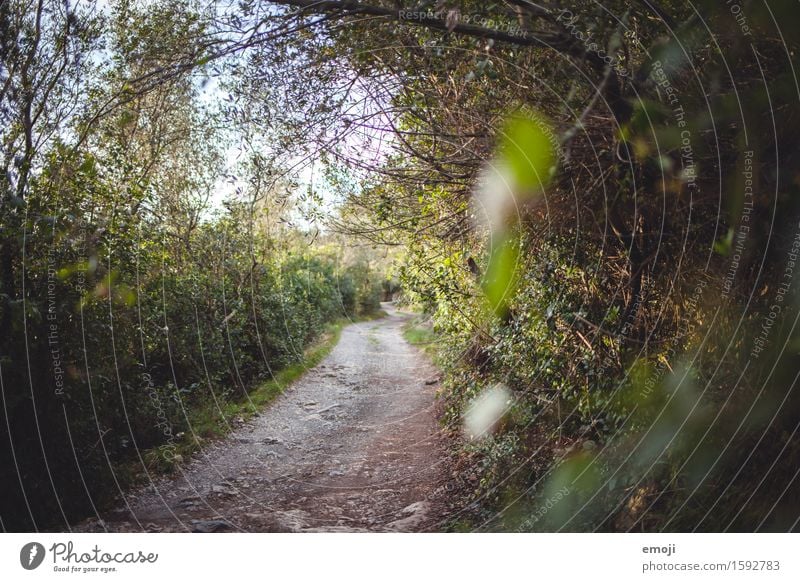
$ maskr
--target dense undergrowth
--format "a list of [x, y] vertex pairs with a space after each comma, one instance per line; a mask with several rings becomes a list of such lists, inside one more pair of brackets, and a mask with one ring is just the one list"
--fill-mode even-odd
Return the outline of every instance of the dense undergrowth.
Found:
[[[744, 38], [732, 26], [728, 13], [712, 3], [704, 3], [701, 12], [721, 38], [717, 44], [678, 3], [668, 5], [673, 18], [686, 20], [672, 37], [650, 38], [658, 30], [641, 21], [614, 23], [580, 3], [570, 7], [572, 23], [605, 35], [609, 46], [628, 41], [623, 62], [637, 73], [614, 81], [625, 96], [603, 94], [603, 105], [592, 111], [591, 89], [572, 110], [592, 112], [577, 122], [550, 90], [579, 96], [581, 89], [532, 53], [499, 45], [486, 50], [492, 56], [459, 59], [459, 39], [426, 55], [431, 78], [470, 78], [458, 91], [414, 85], [404, 95], [412, 102], [448, 95], [434, 114], [415, 109], [408, 127], [424, 128], [407, 151], [418, 154], [411, 167], [448, 184], [418, 187], [410, 180], [366, 192], [354, 205], [384, 198], [395, 187], [394, 209], [427, 235], [411, 234], [402, 277], [408, 300], [421, 305], [433, 321], [439, 362], [447, 369], [442, 392], [445, 425], [465, 434], [464, 457], [478, 469], [479, 481], [463, 483], [475, 502], [457, 528], [514, 531], [782, 531], [798, 528], [798, 403], [795, 386], [798, 357], [796, 260], [800, 248], [794, 129], [800, 118], [793, 77], [794, 53], [780, 54], [782, 41], [794, 48], [797, 37], [774, 39], [768, 31], [774, 24], [767, 9], [749, 4], [748, 22], [760, 31]], [[502, 399], [502, 407], [485, 435], [465, 431], [472, 409], [488, 395]], [[431, 133], [457, 134], [466, 125], [471, 131], [452, 149], [425, 139]], [[509, 81], [521, 70], [531, 70], [535, 98]], [[462, 185], [465, 150], [485, 161]], [[378, 214], [377, 226], [401, 223]], [[648, 53], [641, 50], [647, 37], [653, 40]], [[476, 146], [475, 133], [487, 139]], [[436, 152], [438, 166], [427, 161]]]
[[[406, 337], [431, 349], [445, 374], [441, 392], [444, 425], [464, 438], [462, 461], [479, 479], [460, 483], [471, 503], [452, 525], [457, 530], [546, 531], [654, 531], [785, 529], [793, 527], [797, 462], [795, 386], [798, 354], [791, 324], [798, 312], [793, 294], [786, 297], [778, 320], [770, 324], [772, 300], [753, 300], [749, 307], [759, 314], [743, 318], [735, 307], [714, 303], [714, 279], [702, 280], [679, 292], [684, 308], [669, 328], [645, 342], [628, 340], [620, 316], [625, 302], [607, 303], [613, 294], [600, 269], [579, 267], [549, 246], [538, 246], [518, 268], [523, 275], [509, 304], [510, 320], [486, 313], [478, 319], [483, 298], [476, 294], [471, 308], [458, 301], [455, 310], [446, 301], [427, 302], [426, 324], [409, 329]], [[507, 399], [489, 434], [478, 438], [464, 431], [465, 415], [479, 396], [497, 384], [506, 388]], [[774, 332], [775, 349], [765, 349], [756, 362], [751, 353], [765, 320]], [[783, 236], [785, 253], [798, 246]], [[653, 314], [665, 306], [653, 301]]]
[[[92, 199], [93, 208], [80, 208], [80, 201], [38, 194], [48, 184], [42, 179], [30, 193], [26, 207], [35, 219], [25, 222], [24, 300], [7, 304], [5, 314], [14, 333], [4, 338], [4, 410], [14, 421], [4, 438], [14, 445], [2, 451], [42, 451], [3, 460], [3, 469], [19, 472], [3, 476], [3, 520], [6, 528], [34, 529], [86, 515], [146, 473], [168, 470], [206, 439], [219, 436], [280, 393], [294, 379], [320, 359], [335, 340], [343, 320], [376, 313], [380, 299], [380, 278], [364, 261], [344, 264], [339, 247], [292, 242], [288, 231], [281, 242], [253, 232], [247, 218], [234, 212], [200, 224], [183, 245], [174, 245], [161, 225], [141, 216], [121, 215]], [[95, 176], [93, 188], [108, 192], [114, 187]], [[12, 341], [27, 334], [25, 343]]]
[[220, 435], [273, 398], [330, 348], [344, 320], [369, 316], [379, 311], [383, 275], [370, 249], [349, 248], [340, 236], [322, 234], [310, 221], [297, 227], [300, 201], [293, 194], [297, 185], [282, 177], [256, 148], [241, 145], [236, 162], [224, 160], [231, 143], [220, 112], [201, 98], [202, 85], [186, 75], [142, 87], [135, 81], [197, 43], [200, 25], [190, 6], [114, 2], [105, 10], [40, 1], [37, 13], [21, 3], [0, 4], [2, 53], [0, 107], [4, 168], [0, 189], [0, 372], [3, 423], [0, 429], [0, 529], [26, 531], [48, 528], [62, 529], [105, 506], [145, 473], [169, 470], [205, 440]]
[[[138, 465], [167, 466], [174, 436], [216, 423], [215, 407], [239, 414], [249, 397], [268, 401], [273, 389], [255, 389], [295, 366], [332, 321], [371, 312], [396, 285], [380, 283], [370, 245], [399, 249], [397, 275], [407, 301], [421, 306], [431, 323], [405, 330], [408, 340], [431, 348], [446, 372], [440, 393], [446, 426], [465, 435], [464, 460], [476, 468], [464, 484], [473, 501], [459, 516], [458, 529], [621, 531], [796, 530], [800, 521], [797, 378], [800, 223], [798, 46], [797, 5], [791, 2], [638, 2], [504, 3], [446, 0], [427, 13], [404, 2], [240, 2], [236, 4], [114, 1], [104, 16], [89, 10], [63, 15], [56, 0], [47, 0], [45, 20], [0, 3], [4, 81], [0, 86], [4, 175], [0, 213], [0, 368], [7, 425], [2, 436], [2, 527], [15, 528], [68, 520], [117, 490], [111, 466], [136, 463], [137, 451], [151, 451]], [[466, 430], [477, 404], [489, 402], [498, 414], [480, 435]], [[365, 245], [345, 248], [341, 235], [316, 236], [322, 208], [331, 227]], [[324, 183], [325, 196], [287, 170], [311, 161], [304, 179]], [[228, 168], [230, 127], [240, 142], [236, 174]], [[223, 191], [224, 204], [208, 203]]]

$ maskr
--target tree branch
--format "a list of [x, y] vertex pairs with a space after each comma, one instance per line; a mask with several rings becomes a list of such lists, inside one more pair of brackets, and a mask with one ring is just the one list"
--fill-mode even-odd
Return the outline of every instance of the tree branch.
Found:
[[541, 31], [526, 31], [520, 30], [517, 34], [460, 22], [448, 25], [445, 19], [439, 18], [436, 13], [413, 9], [391, 8], [365, 4], [351, 0], [271, 0], [275, 4], [293, 7], [308, 14], [339, 12], [342, 16], [363, 15], [382, 17], [388, 20], [468, 36], [498, 41], [521, 46], [536, 46], [550, 48], [560, 52], [574, 56], [584, 57], [584, 49], [571, 38], [557, 33]]

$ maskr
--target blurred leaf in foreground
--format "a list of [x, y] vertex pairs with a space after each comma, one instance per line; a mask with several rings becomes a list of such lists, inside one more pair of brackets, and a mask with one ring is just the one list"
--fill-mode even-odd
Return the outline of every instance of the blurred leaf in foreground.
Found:
[[507, 123], [501, 135], [501, 141], [499, 147], [500, 159], [510, 168], [516, 187], [517, 195], [526, 197], [541, 190], [549, 184], [555, 163], [554, 149], [550, 137], [554, 135], [548, 124], [537, 115], [515, 115]]
[[514, 236], [508, 236], [501, 239], [493, 248], [490, 256], [488, 268], [483, 283], [483, 288], [492, 310], [499, 315], [504, 316], [508, 311], [508, 299], [513, 296], [516, 288], [520, 245], [518, 238]]

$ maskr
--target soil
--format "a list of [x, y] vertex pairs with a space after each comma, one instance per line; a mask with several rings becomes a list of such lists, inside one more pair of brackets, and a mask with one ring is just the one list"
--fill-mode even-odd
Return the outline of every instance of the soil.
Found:
[[343, 330], [339, 343], [322, 363], [305, 374], [268, 407], [223, 440], [211, 443], [172, 475], [156, 479], [149, 486], [127, 494], [120, 507], [80, 525], [77, 531], [237, 531], [262, 532], [369, 531], [439, 531], [447, 521], [448, 444], [435, 415], [435, 396], [438, 372], [427, 358], [403, 339], [402, 326], [411, 317], [384, 303], [388, 316], [379, 320], [351, 324]]

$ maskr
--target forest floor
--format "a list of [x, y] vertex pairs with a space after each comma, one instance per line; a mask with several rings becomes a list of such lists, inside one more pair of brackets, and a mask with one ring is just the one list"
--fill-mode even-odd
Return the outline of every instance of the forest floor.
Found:
[[75, 531], [240, 531], [263, 532], [358, 531], [435, 531], [443, 529], [449, 510], [451, 464], [448, 454], [448, 441], [437, 421], [434, 398], [439, 372], [427, 358], [403, 339], [402, 327], [412, 316], [384, 303], [387, 318], [352, 324], [343, 330], [339, 343], [319, 365], [309, 371], [268, 407], [224, 439], [207, 445], [175, 473], [153, 480], [146, 486], [127, 494], [118, 508], [80, 524]]

